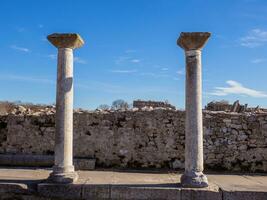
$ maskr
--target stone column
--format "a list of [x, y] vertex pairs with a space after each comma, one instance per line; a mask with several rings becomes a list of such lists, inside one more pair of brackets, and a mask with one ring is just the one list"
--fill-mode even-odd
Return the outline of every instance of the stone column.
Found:
[[186, 113], [185, 136], [185, 171], [181, 178], [181, 182], [182, 186], [187, 187], [195, 187], [199, 188], [208, 186], [208, 182], [207, 178], [203, 173], [203, 138], [202, 105], [202, 95], [201, 54], [201, 50], [210, 36], [210, 33], [206, 32], [182, 32], [179, 37], [177, 43], [179, 46], [185, 50], [186, 62]]
[[78, 176], [74, 169], [73, 160], [73, 49], [81, 47], [84, 43], [81, 37], [77, 34], [50, 34], [47, 38], [54, 46], [58, 48], [57, 78], [56, 106], [56, 116], [55, 151], [55, 161], [53, 171], [50, 175], [49, 179], [54, 182], [59, 183], [70, 183], [75, 182], [78, 178]]

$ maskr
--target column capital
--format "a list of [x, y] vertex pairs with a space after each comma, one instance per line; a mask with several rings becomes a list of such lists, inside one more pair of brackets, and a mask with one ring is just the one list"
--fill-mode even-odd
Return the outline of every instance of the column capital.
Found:
[[211, 34], [212, 33], [206, 32], [181, 32], [181, 33], [177, 41], [177, 45], [184, 49], [186, 51], [197, 50], [201, 50], [204, 46]]
[[68, 48], [73, 49], [78, 48], [82, 46], [83, 46], [84, 42], [80, 35], [76, 33], [64, 33], [60, 34], [58, 33], [54, 33], [49, 35], [48, 34], [47, 38], [51, 44], [52, 43], [56, 48]]

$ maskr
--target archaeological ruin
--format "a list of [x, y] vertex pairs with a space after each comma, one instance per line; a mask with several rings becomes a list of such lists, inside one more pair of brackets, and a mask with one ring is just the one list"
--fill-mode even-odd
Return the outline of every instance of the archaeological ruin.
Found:
[[[96, 167], [133, 168], [137, 168], [144, 169], [148, 168], [163, 169], [184, 169], [185, 157], [185, 112], [177, 110], [157, 109], [149, 111], [136, 111], [132, 110], [124, 111], [78, 111], [74, 113], [74, 131], [73, 135], [74, 143], [74, 158], [82, 158], [88, 161], [92, 159], [96, 161]], [[267, 113], [234, 113], [210, 111], [203, 111], [203, 135], [204, 165], [206, 169], [217, 171], [246, 172], [267, 172]], [[1, 135], [0, 142], [0, 153], [8, 155], [53, 155], [55, 142], [55, 108], [48, 108], [37, 111], [29, 112], [27, 110], [19, 111], [0, 116], [0, 131]]]
[[[50, 34], [47, 39], [58, 49], [56, 96], [56, 106], [38, 107], [33, 110], [19, 105], [14, 108], [7, 104], [10, 108], [0, 111], [0, 166], [45, 167], [53, 167], [49, 174], [45, 171], [35, 171], [30, 173], [43, 178], [37, 181], [33, 180], [27, 182], [27, 189], [21, 189], [21, 182], [15, 184], [15, 188], [9, 189], [10, 185], [4, 182], [2, 186], [0, 180], [0, 200], [17, 199], [21, 200], [34, 199], [50, 200], [55, 197], [61, 199], [168, 199], [201, 200], [244, 199], [244, 193], [233, 193], [231, 189], [226, 191], [222, 186], [211, 183], [210, 178], [214, 181], [214, 177], [206, 173], [210, 170], [218, 172], [243, 173], [267, 172], [267, 111], [256, 112], [247, 109], [247, 105], [242, 106], [237, 102], [230, 106], [224, 102], [218, 105], [214, 102], [207, 105], [206, 109], [202, 110], [202, 67], [201, 58], [202, 50], [211, 34], [207, 32], [182, 32], [176, 43], [184, 50], [186, 65], [186, 89], [185, 110], [176, 110], [174, 106], [164, 102], [144, 101], [135, 101], [132, 109], [116, 110], [97, 110], [93, 111], [79, 110], [73, 111], [73, 50], [82, 47], [84, 43], [83, 39], [77, 34]], [[135, 171], [118, 180], [121, 175], [118, 171], [114, 172], [106, 172], [106, 168], [121, 170], [126, 169], [159, 170], [168, 170], [163, 183], [152, 184], [153, 172], [139, 174]], [[250, 192], [246, 199], [257, 196], [257, 200], [267, 198], [266, 193], [261, 193], [259, 197]], [[76, 170], [91, 170], [95, 168], [102, 168], [104, 172], [81, 172]], [[137, 180], [137, 176], [144, 176], [148, 179], [139, 178], [142, 182], [134, 181], [129, 184], [125, 181]], [[178, 175], [177, 170], [182, 170], [182, 176]], [[159, 172], [155, 177], [161, 177]], [[236, 194], [241, 196], [232, 198]], [[17, 177], [17, 171], [13, 171]]]
[[150, 108], [163, 108], [174, 109], [175, 111], [176, 107], [166, 102], [156, 101], [148, 101], [140, 100], [136, 100], [134, 101], [133, 102], [133, 108], [137, 108], [143, 110], [141, 109]]

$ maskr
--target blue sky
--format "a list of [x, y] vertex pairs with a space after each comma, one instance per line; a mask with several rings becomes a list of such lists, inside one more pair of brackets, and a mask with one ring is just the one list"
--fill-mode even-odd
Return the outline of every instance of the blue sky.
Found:
[[203, 72], [203, 104], [213, 100], [225, 99], [231, 102], [238, 99], [243, 103], [247, 103], [251, 106], [259, 105], [267, 108], [267, 0], [226, 0], [222, 1], [210, 0], [84, 0], [77, 1], [65, 0], [48, 0], [44, 1], [24, 0], [2, 0], [1, 4], [0, 21], [1, 26], [0, 49], [0, 100], [20, 101], [38, 103], [55, 103], [56, 58], [57, 50], [46, 39], [47, 35], [56, 32], [75, 32], [80, 34], [85, 41], [85, 45], [74, 52], [75, 57], [74, 70], [75, 98], [75, 107], [79, 107], [92, 109], [101, 104], [108, 104], [117, 99], [124, 99], [130, 102], [134, 99], [157, 100], [168, 100], [179, 108], [184, 108], [184, 89], [185, 85], [184, 56], [184, 51], [175, 44], [180, 32], [185, 31], [210, 31], [212, 35], [202, 52]]

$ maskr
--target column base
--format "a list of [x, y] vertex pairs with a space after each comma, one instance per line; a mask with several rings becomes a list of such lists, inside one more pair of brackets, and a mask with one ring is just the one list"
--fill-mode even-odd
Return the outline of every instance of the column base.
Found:
[[183, 187], [200, 188], [208, 187], [208, 180], [206, 176], [201, 172], [186, 172], [182, 175], [181, 179], [181, 183]]
[[77, 172], [74, 171], [74, 167], [72, 166], [62, 168], [55, 166], [53, 168], [53, 172], [49, 175], [48, 180], [49, 182], [60, 183], [66, 184], [71, 183], [73, 183], [77, 181], [78, 180], [78, 176]]
[[78, 174], [75, 172], [66, 173], [56, 174], [52, 172], [48, 178], [48, 182], [58, 183], [67, 184], [76, 182], [78, 179]]

